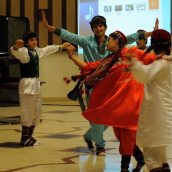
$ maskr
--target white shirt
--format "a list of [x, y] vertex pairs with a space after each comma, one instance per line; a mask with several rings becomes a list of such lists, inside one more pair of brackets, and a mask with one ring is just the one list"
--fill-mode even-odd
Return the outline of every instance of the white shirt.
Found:
[[144, 65], [140, 62], [134, 59], [133, 58], [132, 63], [133, 64], [130, 68], [132, 73], [136, 80], [144, 84], [144, 98], [142, 103], [141, 108], [139, 119], [139, 125], [137, 133], [137, 144], [141, 146], [146, 147], [165, 145], [172, 143], [172, 61], [164, 60], [155, 60], [152, 64], [148, 65]]
[[[19, 94], [40, 94], [40, 83], [39, 79], [35, 77], [36, 78], [24, 78], [20, 79], [19, 86]], [[39, 59], [45, 56], [47, 56], [61, 50], [62, 49], [61, 45], [51, 45], [43, 48], [40, 48], [36, 47], [35, 50], [37, 52]], [[14, 50], [13, 46], [12, 48], [11, 46], [11, 53], [22, 63], [28, 63], [30, 61], [30, 57], [28, 53], [28, 49], [25, 47], [19, 48], [18, 50]]]

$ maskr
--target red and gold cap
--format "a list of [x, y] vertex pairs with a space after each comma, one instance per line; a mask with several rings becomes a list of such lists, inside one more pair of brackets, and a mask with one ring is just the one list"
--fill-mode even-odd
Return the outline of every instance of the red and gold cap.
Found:
[[120, 31], [119, 32], [118, 30], [114, 32], [109, 35], [109, 37], [113, 37], [114, 39], [118, 39], [119, 40], [119, 44], [121, 48], [125, 46], [127, 43], [127, 39], [125, 35]]
[[161, 46], [166, 45], [170, 45], [171, 43], [171, 34], [167, 31], [162, 29], [158, 29], [158, 30], [153, 31], [151, 38], [151, 45], [163, 45]]

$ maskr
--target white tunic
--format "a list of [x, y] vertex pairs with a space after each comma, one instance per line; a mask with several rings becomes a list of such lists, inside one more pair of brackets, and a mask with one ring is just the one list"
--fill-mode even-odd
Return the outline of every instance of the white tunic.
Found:
[[[21, 80], [20, 78], [19, 89], [19, 94], [40, 94], [40, 83], [39, 79], [35, 78], [22, 78]], [[52, 45], [41, 48], [36, 47], [35, 49], [38, 55], [39, 59], [43, 57], [43, 56], [47, 56], [51, 54], [61, 50], [61, 45]], [[22, 63], [27, 63], [31, 60], [30, 59], [28, 52], [28, 49], [25, 47], [23, 47], [17, 50], [14, 50], [12, 46], [11, 50], [12, 54]]]
[[144, 147], [158, 146], [170, 144], [172, 143], [172, 61], [162, 60], [158, 60], [149, 65], [144, 65], [138, 61], [133, 59], [132, 62], [133, 65], [130, 68], [132, 73], [136, 79], [144, 84], [144, 98], [142, 103], [140, 115], [139, 120], [139, 125], [137, 133], [137, 144]]
[[[21, 117], [21, 124], [24, 126], [30, 127], [31, 125], [36, 126], [39, 124], [42, 117], [42, 105], [41, 96], [40, 83], [39, 78], [33, 77], [35, 78], [32, 77], [28, 78], [21, 78], [19, 84], [19, 95], [20, 99]], [[35, 50], [36, 51], [39, 58], [39, 59], [43, 57], [43, 56], [47, 56], [51, 54], [61, 50], [61, 46], [59, 45], [52, 45], [44, 48], [40, 48], [36, 47]], [[24, 47], [17, 50], [14, 50], [12, 47], [11, 50], [12, 54], [18, 59], [19, 59], [21, 63], [27, 63], [31, 60], [30, 59], [27, 48]]]

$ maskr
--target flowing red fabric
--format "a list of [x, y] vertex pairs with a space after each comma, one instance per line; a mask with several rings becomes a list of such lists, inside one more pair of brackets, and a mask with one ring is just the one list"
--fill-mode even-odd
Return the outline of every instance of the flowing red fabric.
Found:
[[[124, 62], [120, 63], [116, 63], [109, 71], [106, 77], [98, 81], [95, 86], [90, 96], [90, 99], [88, 107], [86, 111], [82, 112], [83, 116], [88, 120], [96, 124], [101, 124], [121, 128], [125, 128], [135, 130], [137, 130], [138, 120], [140, 108], [144, 91], [143, 84], [137, 82], [132, 76], [130, 72], [126, 72], [127, 66], [128, 65]], [[129, 52], [130, 53], [134, 53], [134, 56], [140, 60], [145, 64], [151, 63], [155, 58], [155, 54], [148, 54], [144, 57], [144, 51], [136, 49], [135, 47], [130, 49], [126, 48], [122, 50], [122, 56]], [[90, 71], [97, 67], [100, 62], [91, 62], [86, 65], [82, 70], [83, 73]]]

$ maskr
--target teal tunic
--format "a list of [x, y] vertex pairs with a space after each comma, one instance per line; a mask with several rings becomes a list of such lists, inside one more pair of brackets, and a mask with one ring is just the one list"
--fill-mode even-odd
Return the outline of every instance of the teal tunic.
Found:
[[[83, 48], [83, 54], [85, 63], [86, 62], [93, 62], [101, 59], [107, 56], [113, 52], [108, 51], [106, 46], [108, 41], [108, 37], [106, 36], [105, 35], [105, 40], [103, 44], [101, 46], [98, 42], [95, 36], [84, 36], [75, 34], [68, 31], [64, 29], [59, 29], [57, 28], [54, 33], [55, 34], [61, 36], [61, 38], [72, 43], [76, 45], [78, 45]], [[134, 42], [139, 38], [140, 34], [144, 34], [142, 33], [133, 33], [135, 34], [128, 35], [127, 38], [128, 44], [130, 44]]]
[[[113, 52], [108, 51], [107, 48], [108, 37], [106, 35], [105, 37], [105, 41], [100, 45], [96, 37], [97, 36], [84, 36], [75, 34], [68, 31], [64, 29], [61, 29], [57, 28], [54, 33], [55, 34], [61, 36], [61, 38], [72, 43], [76, 45], [78, 45], [83, 48], [83, 53], [84, 61], [87, 62], [92, 62], [100, 60], [105, 57], [112, 53]], [[103, 138], [103, 133], [107, 128], [107, 126], [90, 123], [91, 126], [89, 130], [85, 133], [84, 137], [89, 140], [95, 142], [96, 147], [101, 147], [101, 148], [105, 147], [105, 141]], [[134, 42], [138, 39], [139, 35], [139, 33], [135, 33], [128, 36], [127, 37], [128, 44], [130, 44]]]

